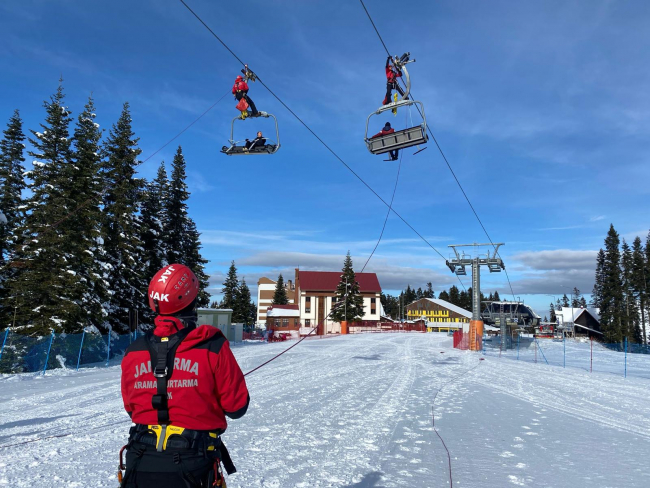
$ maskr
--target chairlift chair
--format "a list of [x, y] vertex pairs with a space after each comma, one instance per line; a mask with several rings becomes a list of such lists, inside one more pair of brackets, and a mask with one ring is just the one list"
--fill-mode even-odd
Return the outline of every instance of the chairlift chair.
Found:
[[[364, 139], [368, 150], [373, 154], [377, 155], [418, 145], [425, 144], [428, 140], [426, 120], [424, 109], [422, 102], [408, 99], [411, 85], [410, 76], [405, 65], [416, 60], [409, 60], [409, 53], [407, 53], [400, 58], [394, 57], [393, 64], [402, 72], [405, 83], [405, 89], [404, 94], [400, 100], [384, 105], [368, 116], [366, 124], [365, 138]], [[412, 127], [374, 138], [369, 138], [368, 133], [370, 119], [374, 116], [403, 107], [403, 108], [414, 106], [418, 107], [423, 119], [422, 124]]]
[[[251, 150], [247, 150], [245, 146], [245, 141], [236, 141], [234, 138], [234, 125], [236, 120], [243, 120], [240, 116], [233, 118], [231, 125], [231, 136], [229, 140], [230, 146], [223, 146], [221, 152], [229, 156], [238, 155], [244, 155], [248, 156], [253, 155], [269, 155], [274, 154], [280, 149], [280, 142], [277, 118], [272, 114], [260, 111], [259, 116], [257, 117], [250, 117], [250, 119], [267, 118], [272, 117], [275, 123], [276, 137], [276, 142], [274, 143], [270, 138], [266, 138], [266, 143], [262, 146], [254, 146]], [[244, 121], [249, 119], [248, 116]]]

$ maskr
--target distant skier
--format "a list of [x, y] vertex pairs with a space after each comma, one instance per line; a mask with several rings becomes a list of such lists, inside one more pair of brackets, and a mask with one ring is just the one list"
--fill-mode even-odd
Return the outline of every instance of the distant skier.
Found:
[[218, 328], [206, 325], [197, 326], [196, 302], [199, 290], [199, 281], [188, 267], [177, 263], [162, 268], [151, 281], [148, 289], [150, 306], [158, 315], [155, 319], [155, 329], [130, 345], [122, 362], [121, 390], [125, 409], [135, 424], [130, 430], [125, 467], [120, 462], [120, 474], [125, 469], [121, 488], [179, 488], [225, 486], [221, 466], [222, 462], [228, 474], [236, 472], [220, 437], [227, 429], [226, 416], [235, 419], [242, 417], [247, 411], [250, 399], [244, 377], [229, 347], [229, 343]]
[[[395, 132], [391, 126], [390, 122], [386, 122], [386, 123], [382, 130], [378, 133], [371, 137], [371, 139], [387, 135]], [[399, 150], [390, 150], [389, 153], [390, 161], [396, 161], [398, 158]]]
[[242, 97], [248, 104], [251, 110], [251, 116], [254, 117], [260, 115], [253, 101], [248, 95], [249, 88], [247, 83], [245, 79], [240, 75], [238, 75], [232, 88], [232, 92], [236, 99], [236, 100], [241, 101]]

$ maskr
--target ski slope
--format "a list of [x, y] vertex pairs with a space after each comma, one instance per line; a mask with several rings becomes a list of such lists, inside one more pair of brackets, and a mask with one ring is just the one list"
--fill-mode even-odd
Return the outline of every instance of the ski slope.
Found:
[[[454, 487], [650, 487], [650, 379], [630, 378], [491, 357], [452, 349], [450, 339], [443, 334], [370, 334], [306, 341], [247, 378], [252, 400], [247, 416], [231, 423], [224, 438], [239, 472], [228, 479], [228, 487], [450, 487], [447, 453], [432, 426], [432, 416], [450, 454]], [[0, 487], [116, 487], [117, 453], [127, 438], [129, 420], [122, 408], [119, 387], [119, 365], [105, 368], [50, 372], [44, 377], [30, 375], [0, 376]], [[246, 372], [286, 348], [288, 344], [250, 344], [232, 347], [242, 369]]]

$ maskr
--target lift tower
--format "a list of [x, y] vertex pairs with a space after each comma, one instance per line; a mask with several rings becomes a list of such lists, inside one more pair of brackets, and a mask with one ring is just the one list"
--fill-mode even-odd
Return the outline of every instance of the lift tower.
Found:
[[[498, 250], [504, 243], [491, 244], [493, 243], [483, 244], [474, 243], [472, 244], [448, 245], [454, 250], [455, 257], [445, 261], [452, 272], [459, 276], [467, 275], [466, 266], [471, 266], [472, 274], [472, 319], [470, 323], [470, 350], [478, 350], [478, 345], [477, 336], [482, 338], [483, 330], [483, 323], [481, 319], [481, 315], [480, 266], [486, 266], [490, 272], [499, 272], [506, 267], [502, 260], [498, 255]], [[464, 247], [478, 247], [480, 246], [488, 246], [494, 249], [492, 254], [489, 249], [487, 254], [472, 256], [456, 249]], [[500, 325], [501, 329], [501, 338], [508, 336], [507, 328], [504, 319]], [[504, 340], [503, 345], [507, 345]]]

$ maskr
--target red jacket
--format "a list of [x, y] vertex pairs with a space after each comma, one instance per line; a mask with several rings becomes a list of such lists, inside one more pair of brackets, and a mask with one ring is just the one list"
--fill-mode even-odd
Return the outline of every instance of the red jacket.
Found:
[[390, 84], [392, 82], [396, 82], [397, 78], [402, 76], [402, 75], [401, 71], [394, 71], [388, 60], [387, 60], [385, 68], [387, 80]]
[[371, 139], [374, 138], [390, 134], [395, 132], [393, 128], [392, 128], [387, 131], [385, 131], [383, 130], [371, 137]]
[[236, 79], [234, 84], [232, 88], [232, 92], [234, 95], [237, 91], [241, 91], [248, 92], [249, 88], [245, 80], [240, 76], [239, 75]]
[[[190, 332], [180, 344], [176, 352], [172, 377], [168, 382], [168, 410], [171, 424], [195, 430], [227, 430], [226, 415], [234, 419], [243, 416], [249, 404], [249, 395], [243, 374], [229, 347], [229, 343], [218, 328], [202, 324]], [[152, 397], [156, 392], [156, 382], [151, 369], [150, 356], [144, 336], [130, 345], [121, 364], [122, 372], [121, 387], [124, 406], [134, 422], [140, 424], [158, 424], [157, 411], [151, 406]], [[154, 338], [167, 337], [178, 331], [175, 327], [157, 317]], [[172, 318], [178, 326], [182, 327], [178, 319]]]

